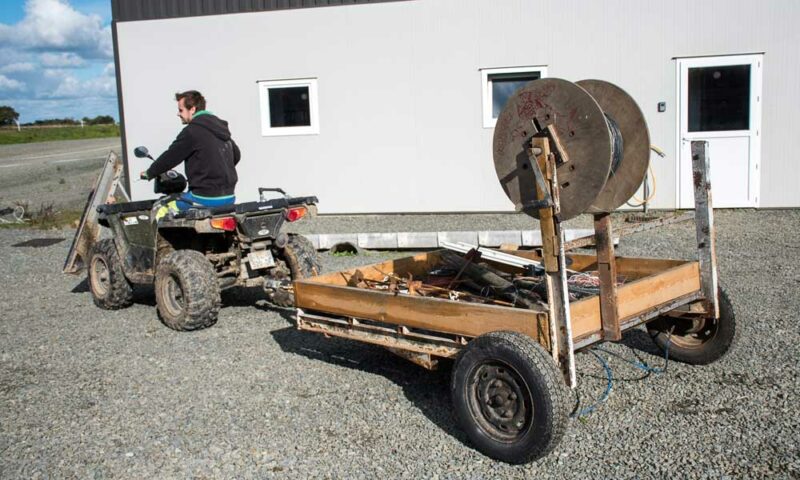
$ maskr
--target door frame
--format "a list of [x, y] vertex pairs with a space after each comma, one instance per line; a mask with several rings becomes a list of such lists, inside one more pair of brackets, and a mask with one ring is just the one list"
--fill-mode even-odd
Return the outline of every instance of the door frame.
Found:
[[763, 52], [758, 53], [681, 57], [673, 57], [676, 62], [676, 150], [677, 157], [675, 171], [676, 176], [675, 195], [677, 208], [692, 208], [695, 198], [681, 198], [681, 174], [683, 133], [681, 129], [682, 123], [688, 124], [688, 104], [684, 105], [682, 87], [684, 65], [687, 69], [693, 67], [738, 65], [751, 64], [750, 126], [749, 130], [717, 132], [708, 132], [702, 137], [711, 138], [722, 138], [731, 136], [731, 133], [740, 133], [749, 132], [751, 137], [749, 152], [748, 195], [748, 206], [739, 208], [758, 208], [760, 204], [760, 182], [762, 107]]

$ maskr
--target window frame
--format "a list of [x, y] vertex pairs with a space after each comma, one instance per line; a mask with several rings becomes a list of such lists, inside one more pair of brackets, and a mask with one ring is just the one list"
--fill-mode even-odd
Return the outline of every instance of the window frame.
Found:
[[483, 128], [494, 128], [497, 119], [493, 117], [493, 102], [492, 83], [491, 76], [501, 74], [539, 73], [539, 78], [543, 78], [547, 77], [547, 66], [543, 65], [537, 65], [533, 66], [506, 67], [500, 68], [484, 68], [480, 69], [481, 74], [482, 96], [482, 118]]
[[[261, 80], [257, 81], [259, 89], [259, 98], [262, 136], [316, 135], [320, 132], [318, 98], [318, 78], [299, 78], [297, 79], [269, 80]], [[292, 87], [308, 87], [309, 97], [309, 107], [310, 125], [306, 126], [272, 127], [269, 100], [269, 90], [277, 88], [289, 88]]]

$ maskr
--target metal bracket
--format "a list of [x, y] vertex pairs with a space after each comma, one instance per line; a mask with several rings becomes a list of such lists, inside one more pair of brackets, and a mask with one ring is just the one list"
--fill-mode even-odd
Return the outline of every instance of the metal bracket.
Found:
[[525, 202], [521, 205], [523, 209], [539, 209], [552, 207], [554, 203], [537, 158], [542, 152], [541, 147], [535, 146], [536, 141], [532, 141], [532, 144], [528, 150], [528, 155], [535, 179], [537, 191], [542, 198], [535, 200]]
[[104, 204], [114, 201], [117, 195], [122, 201], [130, 201], [130, 197], [126, 191], [122, 182], [124, 170], [123, 162], [114, 152], [110, 152], [96, 181], [85, 207], [62, 270], [63, 273], [76, 274], [83, 270], [87, 266], [89, 253], [93, 245], [100, 238], [100, 226], [97, 222], [98, 216], [97, 207]]

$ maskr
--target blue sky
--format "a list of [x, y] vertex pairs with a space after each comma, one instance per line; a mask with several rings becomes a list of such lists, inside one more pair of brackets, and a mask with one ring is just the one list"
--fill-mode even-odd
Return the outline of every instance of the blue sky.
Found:
[[0, 0], [0, 105], [10, 105], [20, 114], [20, 122], [29, 122], [40, 119], [69, 117], [78, 119], [100, 115], [110, 115], [118, 119], [117, 97], [110, 24], [111, 20], [111, 0]]

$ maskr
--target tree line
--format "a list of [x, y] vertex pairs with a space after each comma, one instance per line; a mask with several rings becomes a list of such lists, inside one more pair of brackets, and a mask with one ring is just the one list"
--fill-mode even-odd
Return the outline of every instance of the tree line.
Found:
[[[81, 120], [70, 118], [55, 118], [53, 119], [37, 120], [33, 122], [24, 123], [23, 126], [70, 125], [81, 125]], [[20, 115], [11, 107], [4, 105], [0, 107], [0, 126], [15, 125]], [[98, 125], [115, 124], [114, 118], [108, 115], [100, 115], [93, 118], [85, 117], [82, 120], [84, 125]]]

